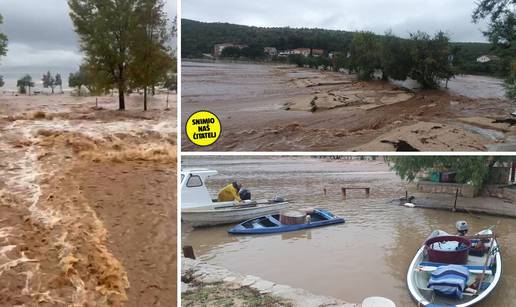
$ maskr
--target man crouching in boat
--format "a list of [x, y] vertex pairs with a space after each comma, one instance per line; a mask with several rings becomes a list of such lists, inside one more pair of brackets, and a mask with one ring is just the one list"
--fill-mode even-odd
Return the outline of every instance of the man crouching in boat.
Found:
[[241, 202], [242, 200], [239, 194], [239, 192], [242, 186], [236, 181], [234, 181], [230, 184], [229, 184], [222, 189], [220, 191], [218, 195], [218, 200], [219, 202], [223, 202], [236, 201]]

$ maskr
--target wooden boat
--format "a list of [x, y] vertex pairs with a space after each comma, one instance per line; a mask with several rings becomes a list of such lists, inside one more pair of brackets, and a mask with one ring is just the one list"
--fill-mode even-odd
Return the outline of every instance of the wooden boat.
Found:
[[[464, 268], [465, 272], [470, 272], [463, 277], [466, 282], [466, 287], [465, 291], [459, 294], [461, 298], [446, 296], [441, 293], [433, 287], [429, 289], [429, 282], [434, 271], [434, 281], [444, 277], [442, 275], [437, 277], [435, 273], [439, 268], [441, 270], [453, 267], [448, 263], [429, 262], [429, 249], [428, 244], [424, 244], [418, 251], [410, 265], [407, 275], [407, 282], [409, 290], [412, 296], [417, 302], [419, 306], [459, 306], [461, 307], [472, 306], [480, 302], [493, 292], [500, 280], [502, 269], [502, 264], [501, 255], [497, 241], [491, 229], [486, 229], [471, 237], [464, 237], [474, 244], [477, 248], [485, 251], [482, 253], [475, 253], [470, 249], [466, 251], [467, 259], [465, 264], [459, 266]], [[439, 238], [439, 236], [448, 236], [443, 231], [432, 238]]]
[[343, 218], [338, 217], [325, 210], [319, 209], [315, 209], [310, 214], [309, 221], [299, 224], [288, 225], [281, 222], [280, 214], [268, 215], [248, 220], [228, 230], [229, 233], [234, 234], [265, 234], [287, 232], [336, 224], [345, 222]]
[[205, 183], [206, 179], [211, 176], [216, 175], [218, 171], [205, 169], [196, 169], [192, 170], [186, 170], [181, 172], [181, 219], [194, 227], [203, 227], [227, 224], [233, 224], [253, 218], [264, 215], [277, 213], [286, 207], [288, 203], [282, 200], [250, 200], [242, 202], [233, 201], [225, 202], [219, 202], [211, 197]]

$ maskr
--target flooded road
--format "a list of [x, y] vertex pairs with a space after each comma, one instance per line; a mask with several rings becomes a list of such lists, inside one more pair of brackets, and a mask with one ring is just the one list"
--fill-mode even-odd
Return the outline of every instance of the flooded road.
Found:
[[[432, 210], [406, 208], [390, 204], [391, 199], [404, 196], [406, 185], [383, 161], [351, 161], [308, 158], [295, 158], [185, 157], [182, 168], [205, 167], [218, 170], [220, 175], [208, 179], [207, 184], [213, 196], [224, 185], [233, 180], [238, 180], [253, 193], [254, 198], [271, 198], [277, 194], [290, 200], [293, 208], [313, 207], [327, 209], [345, 218], [345, 224], [288, 233], [262, 236], [231, 236], [226, 232], [229, 226], [193, 230], [186, 225], [182, 226], [183, 244], [193, 245], [198, 258], [240, 273], [255, 275], [275, 282], [305, 289], [316, 294], [333, 296], [351, 302], [359, 302], [367, 296], [380, 295], [394, 300], [398, 306], [414, 306], [406, 285], [406, 272], [411, 260], [422, 243], [432, 230], [437, 229], [453, 232], [455, 221], [464, 219], [468, 221], [472, 232], [495, 224], [502, 248], [504, 267], [501, 284], [494, 293], [482, 306], [512, 306], [516, 300], [516, 247], [510, 245], [516, 238], [516, 220], [505, 218], [474, 215]], [[371, 197], [366, 199], [363, 191], [349, 191], [347, 200], [342, 199], [339, 189], [344, 186], [371, 187]], [[327, 188], [327, 195], [323, 195], [323, 188]]]

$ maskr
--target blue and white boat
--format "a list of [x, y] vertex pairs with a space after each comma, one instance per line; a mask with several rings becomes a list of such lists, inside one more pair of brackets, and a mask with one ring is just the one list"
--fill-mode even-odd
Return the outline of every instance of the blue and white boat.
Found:
[[[466, 262], [461, 265], [431, 262], [429, 258], [428, 248], [425, 244], [420, 248], [410, 265], [407, 275], [407, 282], [410, 293], [417, 302], [417, 306], [436, 307], [465, 307], [472, 306], [482, 301], [494, 291], [500, 281], [502, 270], [502, 260], [498, 243], [491, 229], [485, 229], [468, 239], [483, 250], [480, 254], [469, 252]], [[449, 236], [445, 232], [437, 231], [430, 237]]]
[[264, 216], [248, 220], [239, 224], [236, 226], [228, 230], [229, 233], [234, 234], [266, 234], [288, 232], [324, 226], [338, 224], [345, 222], [343, 218], [334, 215], [326, 210], [320, 209], [316, 209], [308, 215], [310, 216], [305, 223], [292, 225], [288, 225], [280, 223], [280, 215], [278, 214]]

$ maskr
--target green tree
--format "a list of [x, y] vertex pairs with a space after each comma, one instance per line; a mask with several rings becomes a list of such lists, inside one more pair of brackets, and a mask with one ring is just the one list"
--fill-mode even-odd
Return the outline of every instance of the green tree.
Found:
[[413, 65], [410, 75], [411, 77], [419, 82], [423, 88], [438, 88], [441, 80], [445, 80], [454, 76], [450, 57], [451, 53], [449, 39], [443, 32], [439, 32], [432, 38], [426, 33], [419, 31], [410, 35], [412, 42], [411, 54]]
[[51, 91], [53, 95], [54, 93], [54, 89], [56, 86], [56, 80], [54, 76], [48, 70], [47, 74], [43, 75], [42, 79], [43, 87], [46, 88], [51, 88]]
[[55, 85], [60, 87], [61, 94], [62, 92], [63, 94], [62, 83], [62, 78], [60, 74], [58, 72], [55, 76]]
[[[0, 57], [3, 56], [5, 56], [7, 52], [7, 44], [8, 40], [6, 35], [0, 32]], [[3, 87], [4, 85], [3, 76], [0, 75], [0, 87]], [[1, 14], [0, 16], [0, 25], [4, 24], [3, 23], [3, 18]]]
[[169, 92], [172, 91], [176, 91], [177, 89], [177, 76], [175, 72], [171, 73], [169, 73], [165, 79], [163, 85], [164, 88], [167, 89], [166, 108], [168, 111], [169, 107]]
[[485, 182], [488, 177], [492, 167], [498, 162], [511, 161], [516, 161], [516, 157], [492, 156], [400, 156], [396, 157], [389, 157], [388, 160], [393, 170], [403, 179], [409, 181], [413, 181], [421, 172], [434, 170], [439, 171], [455, 171], [457, 174], [456, 180], [461, 183], [471, 182], [474, 187], [478, 189], [482, 188]]
[[85, 54], [86, 65], [90, 66], [89, 70], [97, 71], [107, 78], [102, 78], [102, 84], [96, 81], [96, 85], [107, 91], [116, 85], [119, 96], [119, 110], [125, 110], [125, 94], [128, 88], [128, 78], [127, 73], [131, 63], [130, 48], [136, 32], [138, 30], [136, 8], [137, 0], [67, 0], [71, 11], [70, 16], [80, 40], [81, 48]]
[[382, 79], [387, 80], [389, 77], [396, 80], [406, 80], [411, 71], [413, 64], [410, 52], [410, 42], [397, 37], [390, 31], [387, 31], [382, 40], [381, 66], [382, 68]]
[[502, 73], [506, 79], [507, 96], [516, 100], [516, 10], [516, 0], [481, 0], [478, 5], [473, 14], [473, 21], [477, 22], [482, 19], [489, 19], [489, 29], [483, 33], [495, 47], [495, 51], [502, 60]]
[[174, 61], [170, 48], [168, 47], [171, 40], [171, 34], [168, 30], [168, 22], [164, 8], [164, 2], [160, 0], [138, 0], [136, 10], [137, 26], [134, 38], [131, 42], [132, 58], [133, 64], [129, 70], [133, 87], [143, 88], [144, 94], [144, 110], [147, 111], [147, 93], [149, 88], [164, 82], [168, 72], [173, 68]]
[[349, 64], [348, 58], [347, 55], [347, 51], [345, 52], [334, 52], [334, 54], [332, 58], [331, 59], [331, 64], [333, 71], [337, 72], [341, 69], [346, 68], [348, 68]]
[[[7, 52], [7, 47], [8, 39], [6, 35], [0, 32], [0, 57], [3, 56], [5, 56]], [[4, 24], [3, 23], [3, 18], [1, 14], [0, 16], [0, 25]]]
[[221, 57], [226, 58], [231, 58], [238, 59], [241, 55], [241, 49], [237, 47], [230, 46], [225, 48], [224, 48], [221, 53]]
[[81, 89], [82, 87], [87, 85], [88, 84], [86, 68], [84, 65], [81, 65], [78, 71], [74, 73], [70, 73], [68, 80], [68, 86], [71, 87], [76, 87], [78, 91], [78, 96], [81, 96]]
[[380, 45], [376, 35], [371, 32], [366, 31], [364, 32], [358, 32], [353, 35], [353, 39], [351, 45], [351, 61], [352, 67], [356, 69], [360, 80], [372, 80], [375, 69], [380, 68]]
[[28, 89], [28, 94], [29, 96], [31, 92], [30, 91], [31, 87], [34, 87], [34, 83], [31, 76], [27, 74], [22, 78], [17, 81], [17, 86], [19, 89], [19, 93], [23, 94], [27, 94], [27, 87]]

